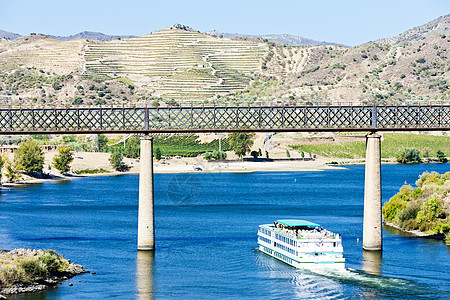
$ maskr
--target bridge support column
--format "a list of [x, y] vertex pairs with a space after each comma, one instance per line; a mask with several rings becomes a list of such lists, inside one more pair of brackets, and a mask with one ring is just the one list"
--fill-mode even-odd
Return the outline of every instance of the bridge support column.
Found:
[[381, 136], [375, 133], [372, 133], [366, 136], [366, 151], [365, 174], [364, 208], [363, 233], [363, 250], [376, 251], [382, 250], [382, 212], [381, 185]]
[[152, 137], [146, 135], [140, 139], [140, 165], [139, 188], [139, 198], [138, 221], [138, 250], [155, 250], [155, 237], [154, 214], [154, 198], [153, 175], [153, 148]]

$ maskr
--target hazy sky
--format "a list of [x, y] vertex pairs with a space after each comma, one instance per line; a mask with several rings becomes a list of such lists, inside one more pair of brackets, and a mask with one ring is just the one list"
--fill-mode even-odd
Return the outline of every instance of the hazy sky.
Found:
[[273, 0], [246, 1], [226, 0], [219, 1], [185, 0], [148, 1], [140, 0], [117, 1], [95, 0], [52, 1], [48, 0], [0, 0], [0, 29], [24, 35], [34, 32], [55, 35], [69, 35], [84, 31], [99, 31], [107, 34], [132, 35], [144, 35], [178, 23], [186, 25], [203, 32], [215, 29], [221, 32], [255, 34], [274, 34], [285, 33], [323, 41], [336, 42], [352, 46], [399, 34], [410, 28], [421, 25], [446, 14], [450, 13], [450, 0], [383, 0], [379, 1], [345, 0], [296, 0], [291, 1]]

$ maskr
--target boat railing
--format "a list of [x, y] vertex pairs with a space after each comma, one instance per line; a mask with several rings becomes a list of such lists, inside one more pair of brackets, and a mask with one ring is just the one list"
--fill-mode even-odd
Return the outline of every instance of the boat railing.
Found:
[[301, 231], [297, 233], [293, 230], [281, 228], [273, 228], [276, 232], [280, 233], [292, 238], [303, 239], [315, 239], [319, 238], [324, 239], [339, 239], [340, 235], [326, 230], [318, 231], [314, 229], [313, 231], [301, 230]]

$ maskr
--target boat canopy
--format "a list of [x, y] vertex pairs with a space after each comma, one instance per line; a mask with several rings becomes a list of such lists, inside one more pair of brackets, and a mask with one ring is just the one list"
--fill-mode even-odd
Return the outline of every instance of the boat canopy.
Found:
[[287, 219], [283, 219], [285, 220], [279, 220], [275, 221], [286, 226], [291, 227], [320, 227], [320, 225], [315, 223], [310, 222], [305, 220]]

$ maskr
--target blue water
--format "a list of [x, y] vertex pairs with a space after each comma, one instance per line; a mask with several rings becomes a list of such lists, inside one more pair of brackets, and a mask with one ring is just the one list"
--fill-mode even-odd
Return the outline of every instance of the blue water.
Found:
[[[412, 238], [391, 229], [383, 229], [384, 249], [382, 257], [362, 252], [364, 166], [351, 166], [345, 170], [338, 169], [319, 172], [263, 172], [240, 174], [156, 174], [155, 179], [156, 250], [154, 255], [136, 251], [137, 229], [138, 176], [132, 175], [105, 177], [94, 177], [29, 185], [3, 190], [0, 195], [0, 249], [25, 248], [55, 249], [66, 257], [97, 274], [85, 274], [71, 279], [56, 288], [38, 294], [17, 296], [12, 299], [152, 299], [233, 299], [242, 298], [265, 299], [349, 299], [375, 299], [450, 298], [450, 250], [440, 241]], [[256, 234], [259, 224], [272, 222], [281, 218], [298, 218], [310, 220], [342, 235], [347, 269], [343, 272], [314, 272], [297, 270], [257, 251]], [[412, 185], [423, 171], [450, 172], [450, 164], [411, 165], [382, 165], [383, 201], [387, 201], [406, 181]]]

